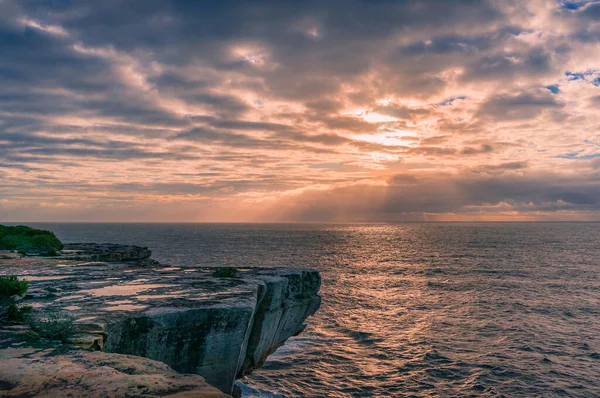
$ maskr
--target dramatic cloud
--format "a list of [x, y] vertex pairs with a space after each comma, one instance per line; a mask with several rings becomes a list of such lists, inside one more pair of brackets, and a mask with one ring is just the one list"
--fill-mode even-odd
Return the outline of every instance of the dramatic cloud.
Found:
[[379, 0], [281, 1], [277, 0], [198, 2], [182, 1], [0, 0], [0, 220], [189, 221], [315, 221], [459, 219], [600, 219], [600, 133], [600, 1], [531, 0]]

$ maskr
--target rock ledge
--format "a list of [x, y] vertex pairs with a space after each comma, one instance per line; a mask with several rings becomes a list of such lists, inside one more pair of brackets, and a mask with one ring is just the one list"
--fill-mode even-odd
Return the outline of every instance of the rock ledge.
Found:
[[[19, 260], [0, 260], [0, 274], [17, 275], [31, 282], [29, 291], [21, 304], [32, 305], [37, 312], [68, 310], [74, 317], [81, 333], [70, 342], [80, 347], [109, 353], [133, 355], [159, 361], [180, 373], [200, 375], [210, 384], [230, 395], [235, 380], [262, 365], [265, 359], [290, 337], [302, 332], [306, 318], [316, 312], [320, 305], [320, 276], [316, 270], [279, 268], [272, 269], [239, 268], [235, 278], [217, 278], [213, 276], [214, 268], [181, 268], [158, 265], [140, 267], [130, 263], [83, 262], [78, 260], [28, 258]], [[0, 371], [0, 387], [7, 377]], [[20, 347], [5, 344], [4, 349]], [[72, 357], [65, 357], [65, 362], [73, 361]]]
[[106, 243], [101, 244], [93, 243], [72, 243], [64, 245], [61, 258], [67, 259], [87, 261], [108, 262], [137, 262], [150, 259], [152, 252], [146, 247]]

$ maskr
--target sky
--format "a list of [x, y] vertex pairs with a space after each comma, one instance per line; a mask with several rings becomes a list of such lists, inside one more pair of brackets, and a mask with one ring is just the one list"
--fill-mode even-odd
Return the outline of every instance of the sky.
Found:
[[512, 0], [398, 0], [240, 1], [0, 0], [0, 221], [217, 222], [496, 221], [561, 220], [600, 220], [600, 1]]

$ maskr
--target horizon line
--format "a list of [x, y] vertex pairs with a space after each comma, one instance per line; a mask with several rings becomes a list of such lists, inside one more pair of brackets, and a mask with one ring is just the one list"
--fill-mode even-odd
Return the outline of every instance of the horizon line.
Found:
[[340, 225], [351, 224], [423, 224], [446, 223], [464, 224], [469, 223], [478, 223], [482, 224], [487, 223], [600, 223], [600, 220], [471, 220], [425, 220], [423, 221], [292, 221], [270, 222], [263, 222], [257, 221], [253, 222], [243, 221], [29, 221], [25, 222], [19, 221], [0, 221], [0, 224], [16, 224], [20, 225], [31, 224], [227, 224], [282, 225], [288, 225], [299, 224], [303, 225], [328, 224]]

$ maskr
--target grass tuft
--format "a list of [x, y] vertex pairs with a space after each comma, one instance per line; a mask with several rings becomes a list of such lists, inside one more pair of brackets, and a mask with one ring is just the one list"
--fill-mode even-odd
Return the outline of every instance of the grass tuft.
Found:
[[13, 275], [14, 276], [0, 276], [0, 321], [19, 322], [23, 322], [31, 311], [33, 307], [27, 306], [16, 306], [15, 297], [24, 295], [28, 289], [29, 283], [23, 280], [19, 280], [18, 277]]
[[19, 280], [17, 276], [11, 275], [13, 276], [0, 276], [0, 298], [9, 298], [16, 295], [19, 296], [23, 296], [28, 288], [29, 282], [23, 280]]
[[233, 267], [225, 267], [223, 268], [219, 268], [214, 271], [213, 274], [214, 277], [228, 278], [232, 278], [236, 276], [237, 274], [237, 269]]

